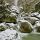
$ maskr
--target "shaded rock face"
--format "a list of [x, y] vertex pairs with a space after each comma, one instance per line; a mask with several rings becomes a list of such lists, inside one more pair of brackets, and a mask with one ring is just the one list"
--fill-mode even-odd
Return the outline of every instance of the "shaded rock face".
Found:
[[22, 22], [20, 26], [20, 29], [19, 30], [24, 33], [28, 33], [32, 32], [32, 26], [27, 22]]

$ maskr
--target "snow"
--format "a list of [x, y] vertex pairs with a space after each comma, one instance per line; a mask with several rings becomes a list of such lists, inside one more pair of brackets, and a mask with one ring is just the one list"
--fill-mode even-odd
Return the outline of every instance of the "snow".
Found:
[[0, 40], [7, 40], [5, 39], [10, 40], [16, 40], [18, 36], [18, 34], [16, 30], [12, 30], [8, 29], [2, 32], [0, 32]]

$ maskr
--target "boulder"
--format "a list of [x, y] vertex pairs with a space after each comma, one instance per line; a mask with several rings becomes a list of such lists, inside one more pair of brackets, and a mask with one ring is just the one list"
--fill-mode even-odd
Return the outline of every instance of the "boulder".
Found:
[[40, 13], [36, 12], [31, 14], [30, 15], [30, 16], [35, 17]]
[[32, 32], [32, 27], [31, 23], [25, 20], [21, 20], [20, 26], [19, 30], [21, 31], [19, 32], [28, 33]]
[[35, 22], [39, 20], [38, 18], [34, 17], [25, 17], [24, 19], [28, 21], [33, 25], [35, 24]]

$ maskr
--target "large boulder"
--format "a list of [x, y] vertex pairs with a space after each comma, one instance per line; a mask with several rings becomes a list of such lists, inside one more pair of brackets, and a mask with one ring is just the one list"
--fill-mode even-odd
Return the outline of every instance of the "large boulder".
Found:
[[19, 30], [21, 31], [19, 32], [28, 33], [32, 32], [32, 27], [31, 23], [25, 20], [21, 20], [20, 26]]

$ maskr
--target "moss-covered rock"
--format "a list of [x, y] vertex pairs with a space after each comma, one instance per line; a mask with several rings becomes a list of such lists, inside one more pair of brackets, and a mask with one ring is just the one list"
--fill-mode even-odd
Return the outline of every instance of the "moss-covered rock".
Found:
[[31, 22], [30, 24], [27, 20], [27, 22], [21, 22], [20, 29], [19, 29], [21, 32], [28, 33], [32, 32], [32, 27]]
[[6, 18], [1, 18], [0, 21], [7, 22], [16, 22], [16, 18], [14, 17], [4, 17]]

